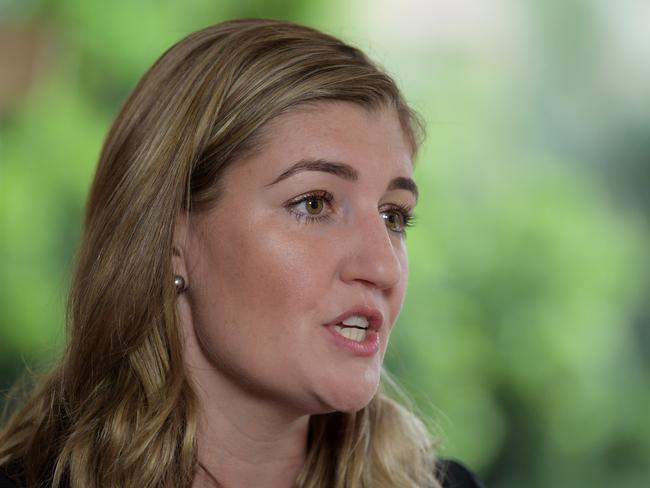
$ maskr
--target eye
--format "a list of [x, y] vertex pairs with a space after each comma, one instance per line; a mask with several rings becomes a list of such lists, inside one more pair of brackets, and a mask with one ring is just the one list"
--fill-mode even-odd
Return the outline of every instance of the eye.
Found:
[[322, 197], [310, 197], [304, 201], [306, 210], [310, 215], [318, 215], [323, 211], [325, 203]]
[[412, 226], [414, 221], [411, 208], [406, 206], [397, 205], [381, 210], [384, 220], [386, 226], [390, 231], [401, 234], [406, 234], [406, 228]]
[[318, 190], [295, 198], [285, 204], [288, 211], [295, 216], [298, 221], [305, 219], [308, 222], [316, 222], [325, 220], [330, 218], [331, 211], [326, 213], [326, 207], [330, 207], [333, 200], [333, 195], [326, 191]]

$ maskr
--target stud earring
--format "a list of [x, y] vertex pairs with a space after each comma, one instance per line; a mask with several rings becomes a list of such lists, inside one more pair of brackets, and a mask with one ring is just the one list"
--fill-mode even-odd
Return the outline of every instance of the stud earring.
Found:
[[183, 293], [186, 289], [186, 284], [185, 280], [182, 276], [178, 275], [174, 275], [174, 283], [176, 290], [177, 294], [179, 294]]

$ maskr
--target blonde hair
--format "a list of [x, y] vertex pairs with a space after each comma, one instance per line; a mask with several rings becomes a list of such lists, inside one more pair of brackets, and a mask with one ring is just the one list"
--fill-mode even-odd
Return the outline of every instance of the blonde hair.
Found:
[[[284, 22], [268, 20], [237, 20], [212, 26], [190, 35], [169, 49], [146, 73], [123, 106], [106, 139], [87, 204], [85, 225], [68, 306], [68, 346], [62, 359], [11, 418], [0, 436], [0, 465], [11, 466], [31, 487], [52, 480], [54, 487], [190, 487], [197, 468], [197, 400], [183, 366], [171, 266], [173, 225], [179, 210], [200, 211], [218, 202], [222, 172], [245, 154], [258, 149], [260, 131], [273, 117], [301, 104], [325, 101], [349, 101], [370, 110], [386, 107], [395, 109], [415, 153], [420, 126], [390, 77], [375, 66], [360, 51], [316, 30]], [[299, 487], [395, 487], [436, 486], [431, 440], [422, 423], [407, 409], [381, 392], [360, 412], [317, 415], [311, 418], [306, 463], [295, 485]]]

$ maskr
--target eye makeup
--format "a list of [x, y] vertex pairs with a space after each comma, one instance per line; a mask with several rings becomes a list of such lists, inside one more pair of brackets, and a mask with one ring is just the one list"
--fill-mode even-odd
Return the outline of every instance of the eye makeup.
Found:
[[[330, 220], [335, 212], [333, 208], [334, 197], [330, 192], [323, 190], [315, 190], [296, 197], [288, 201], [284, 205], [288, 212], [294, 216], [298, 222], [313, 223], [317, 223]], [[407, 205], [395, 204], [383, 205], [379, 210], [383, 215], [388, 230], [397, 234], [406, 235], [406, 228], [413, 226], [415, 222], [412, 207]]]
[[[332, 205], [334, 198], [331, 193], [324, 190], [315, 190], [297, 197], [291, 200], [284, 205], [291, 214], [300, 222], [304, 220], [307, 223], [313, 223], [322, 222], [330, 219], [333, 212]], [[322, 208], [329, 207], [328, 213], [324, 214], [310, 214], [306, 204], [310, 203], [318, 201], [325, 203]], [[298, 208], [303, 204], [305, 204], [305, 211], [299, 211]]]

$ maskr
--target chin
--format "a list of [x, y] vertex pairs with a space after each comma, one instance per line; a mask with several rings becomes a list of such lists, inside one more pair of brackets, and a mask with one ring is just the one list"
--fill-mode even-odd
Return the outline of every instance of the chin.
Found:
[[325, 406], [328, 411], [338, 411], [348, 413], [353, 413], [363, 408], [368, 405], [377, 392], [379, 384], [380, 372], [368, 369], [359, 375], [344, 374], [335, 378], [330, 378], [319, 393], [320, 402]]

